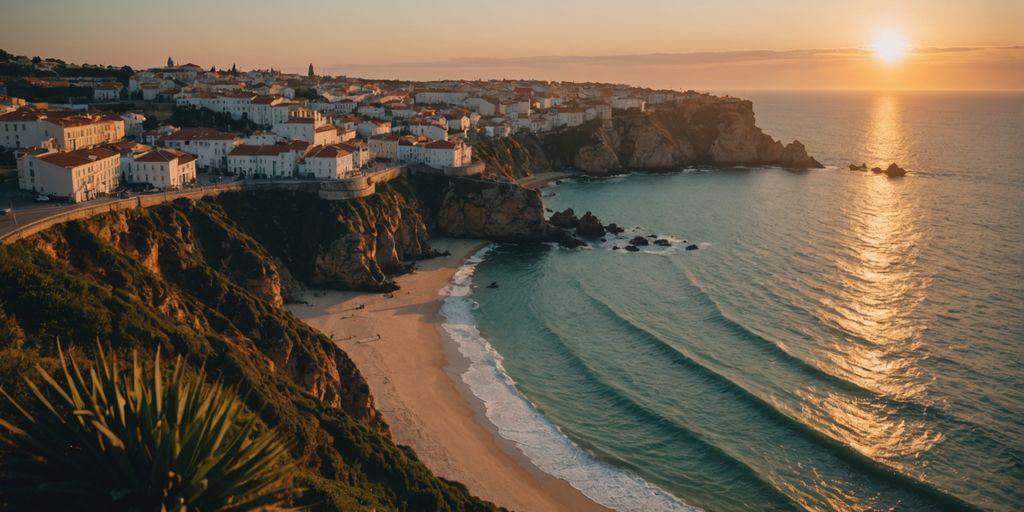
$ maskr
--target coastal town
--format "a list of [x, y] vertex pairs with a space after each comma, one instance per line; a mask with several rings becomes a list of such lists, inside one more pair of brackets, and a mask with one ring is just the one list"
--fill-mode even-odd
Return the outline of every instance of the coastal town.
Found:
[[220, 69], [166, 59], [165, 65], [143, 70], [66, 63], [59, 60], [0, 54], [0, 137], [4, 163], [17, 169], [17, 187], [41, 202], [59, 201], [77, 203], [132, 193], [173, 190], [230, 180], [317, 180], [372, 184], [375, 176], [393, 176], [396, 168], [458, 176], [481, 176], [486, 166], [472, 155], [475, 142], [527, 133], [541, 134], [578, 126], [590, 121], [610, 119], [619, 112], [642, 112], [650, 105], [667, 104], [698, 95], [694, 92], [658, 91], [616, 85], [514, 80], [413, 82], [368, 80], [317, 74], [311, 63], [305, 75], [269, 70]]

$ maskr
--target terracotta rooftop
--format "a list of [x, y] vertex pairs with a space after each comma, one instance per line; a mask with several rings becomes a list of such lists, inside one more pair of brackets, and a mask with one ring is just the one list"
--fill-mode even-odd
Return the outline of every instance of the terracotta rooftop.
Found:
[[318, 145], [318, 146], [311, 147], [305, 158], [336, 158], [340, 156], [345, 156], [351, 154], [351, 152], [337, 145]]
[[119, 152], [104, 148], [91, 148], [65, 152], [60, 152], [52, 153], [40, 156], [39, 159], [51, 164], [70, 169], [92, 163], [96, 161], [119, 156]]
[[173, 133], [160, 137], [157, 142], [172, 141], [201, 140], [234, 140], [238, 136], [232, 133], [224, 132], [215, 129], [203, 127], [197, 127], [195, 128], [183, 128]]
[[438, 140], [429, 143], [424, 146], [427, 149], [455, 149], [458, 145], [449, 141], [442, 140]]
[[160, 148], [144, 153], [136, 157], [134, 161], [141, 162], [169, 162], [177, 159], [179, 165], [190, 162], [196, 159], [193, 155], [169, 148]]

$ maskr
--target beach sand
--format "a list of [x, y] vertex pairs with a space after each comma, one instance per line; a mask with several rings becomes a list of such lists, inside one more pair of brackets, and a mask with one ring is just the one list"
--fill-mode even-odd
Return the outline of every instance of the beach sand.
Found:
[[390, 426], [395, 441], [413, 448], [424, 463], [438, 475], [464, 483], [473, 494], [516, 511], [606, 511], [563, 480], [545, 474], [531, 464], [513, 444], [499, 437], [484, 415], [483, 404], [471, 394], [459, 376], [467, 365], [452, 341], [445, 338], [439, 322], [440, 298], [438, 294], [466, 258], [485, 245], [482, 241], [445, 239], [434, 239], [430, 244], [440, 251], [450, 250], [451, 255], [420, 262], [417, 272], [396, 278], [401, 288], [390, 298], [383, 294], [307, 291], [305, 300], [309, 303], [288, 306], [292, 313], [329, 336], [350, 355], [368, 382], [378, 409]]

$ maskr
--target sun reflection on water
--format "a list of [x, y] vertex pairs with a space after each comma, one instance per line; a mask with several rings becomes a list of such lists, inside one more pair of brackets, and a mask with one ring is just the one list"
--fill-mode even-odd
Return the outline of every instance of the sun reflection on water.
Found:
[[[915, 271], [915, 263], [920, 254], [921, 226], [915, 215], [915, 196], [906, 189], [907, 181], [872, 174], [857, 174], [841, 206], [849, 223], [841, 229], [842, 249], [832, 258], [840, 286], [835, 299], [825, 299], [819, 312], [820, 319], [847, 334], [833, 341], [828, 356], [835, 372], [860, 387], [887, 398], [927, 404], [928, 377], [920, 370], [922, 337], [927, 325], [915, 312], [926, 296], [929, 280]], [[843, 442], [869, 457], [903, 466], [899, 460], [928, 450], [942, 438], [941, 433], [930, 431], [922, 419], [906, 416], [893, 407], [830, 393], [823, 395], [807, 390], [799, 394], [821, 415], [824, 411], [823, 426]], [[860, 153], [874, 159], [869, 166], [895, 160], [906, 152], [902, 132], [902, 110], [897, 96], [881, 96], [875, 104]]]

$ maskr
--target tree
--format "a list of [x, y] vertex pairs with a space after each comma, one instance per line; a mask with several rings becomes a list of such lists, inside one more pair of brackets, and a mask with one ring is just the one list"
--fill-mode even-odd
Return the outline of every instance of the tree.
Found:
[[310, 63], [308, 69], [308, 76], [310, 77], [315, 77], [314, 70], [312, 63]]
[[33, 64], [39, 65], [42, 61], [41, 57], [37, 56], [34, 56], [31, 60]]
[[0, 419], [0, 432], [6, 432], [13, 449], [5, 458], [0, 484], [5, 504], [17, 510], [24, 506], [33, 510], [150, 510], [185, 511], [252, 510], [281, 501], [281, 490], [270, 491], [292, 468], [285, 445], [277, 440], [275, 431], [258, 429], [258, 418], [249, 411], [233, 389], [206, 382], [178, 357], [165, 378], [158, 351], [151, 371], [139, 363], [138, 354], [133, 352], [130, 371], [121, 372], [114, 352], [108, 357], [100, 346], [86, 374], [74, 359], [68, 360], [58, 344], [60, 370], [53, 375], [37, 365], [44, 386], [25, 379], [38, 404], [31, 413], [5, 391], [0, 390], [24, 418], [21, 427]]
[[232, 75], [237, 75], [238, 72], [237, 69], [236, 65], [233, 63], [230, 71]]
[[172, 58], [169, 56], [167, 60], [167, 67], [172, 67], [174, 66], [174, 62]]
[[216, 68], [215, 66], [211, 66], [210, 71], [211, 73], [216, 72]]

